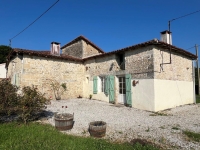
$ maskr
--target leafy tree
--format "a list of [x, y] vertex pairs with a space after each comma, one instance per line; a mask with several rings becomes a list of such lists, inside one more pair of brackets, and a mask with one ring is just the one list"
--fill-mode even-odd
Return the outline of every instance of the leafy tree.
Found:
[[7, 62], [6, 61], [6, 58], [9, 53], [10, 53], [11, 49], [11, 47], [4, 45], [0, 45], [0, 64], [3, 63]]

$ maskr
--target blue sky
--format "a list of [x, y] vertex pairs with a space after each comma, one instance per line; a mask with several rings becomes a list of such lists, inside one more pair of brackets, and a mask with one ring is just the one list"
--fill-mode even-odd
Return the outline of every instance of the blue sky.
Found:
[[[166, 1], [162, 0], [60, 0], [56, 5], [41, 18], [29, 28], [17, 37], [12, 40], [12, 48], [21, 48], [35, 50], [49, 50], [51, 41], [60, 42], [62, 46], [80, 35], [83, 35], [102, 49], [107, 52], [148, 41], [156, 38], [160, 39], [160, 32], [168, 29], [168, 20], [193, 12], [200, 9], [200, 0], [170, 0]], [[58, 0], [0, 0], [0, 17], [1, 21], [0, 26], [0, 45], [8, 45], [10, 39], [27, 26], [53, 4]], [[185, 49], [192, 47], [195, 44], [200, 44], [200, 12], [172, 22], [171, 25], [172, 37], [173, 45]], [[194, 48], [187, 51], [194, 53], [195, 49]]]

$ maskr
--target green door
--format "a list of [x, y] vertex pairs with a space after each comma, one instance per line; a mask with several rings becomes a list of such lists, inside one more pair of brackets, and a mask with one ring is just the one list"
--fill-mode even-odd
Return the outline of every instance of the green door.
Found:
[[114, 103], [114, 98], [115, 100], [114, 94], [115, 85], [114, 87], [115, 80], [113, 79], [115, 79], [114, 76], [109, 76], [109, 101], [110, 103]]
[[125, 75], [126, 81], [126, 101], [129, 106], [132, 106], [132, 98], [131, 85], [131, 74], [127, 74]]

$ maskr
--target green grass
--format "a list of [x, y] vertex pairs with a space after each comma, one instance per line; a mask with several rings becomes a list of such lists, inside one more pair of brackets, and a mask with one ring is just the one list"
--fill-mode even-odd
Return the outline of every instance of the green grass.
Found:
[[179, 128], [175, 126], [176, 127], [172, 127], [173, 130], [179, 130]]
[[191, 131], [184, 131], [182, 132], [186, 135], [191, 139], [195, 141], [200, 142], [200, 133], [196, 133]]
[[196, 103], [200, 103], [200, 95], [196, 95]]
[[80, 137], [64, 134], [56, 130], [52, 126], [48, 125], [44, 125], [37, 123], [31, 123], [27, 125], [20, 124], [16, 123], [3, 123], [5, 124], [0, 124], [0, 149], [7, 150], [62, 150], [154, 150], [158, 149], [156, 148], [151, 145], [147, 145], [143, 146], [137, 143], [133, 145], [126, 143], [122, 144], [114, 143], [109, 143], [108, 141], [101, 139], [88, 138]]

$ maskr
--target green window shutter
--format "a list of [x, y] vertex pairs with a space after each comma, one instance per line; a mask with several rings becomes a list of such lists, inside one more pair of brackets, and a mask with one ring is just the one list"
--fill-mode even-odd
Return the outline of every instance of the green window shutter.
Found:
[[105, 79], [105, 94], [108, 95], [109, 93], [109, 76], [106, 76]]
[[131, 74], [127, 74], [125, 75], [126, 85], [126, 101], [128, 105], [132, 106], [132, 98], [131, 85]]
[[16, 82], [15, 81], [17, 87], [18, 85], [19, 87], [19, 74], [17, 73], [15, 78]]
[[113, 103], [114, 101], [114, 97], [115, 99], [114, 95], [114, 91], [115, 87], [114, 82], [115, 84], [114, 76], [109, 76], [109, 102]]
[[93, 79], [93, 94], [97, 94], [97, 76], [94, 76]]
[[14, 74], [12, 80], [12, 84], [15, 85], [16, 81], [16, 74]]

